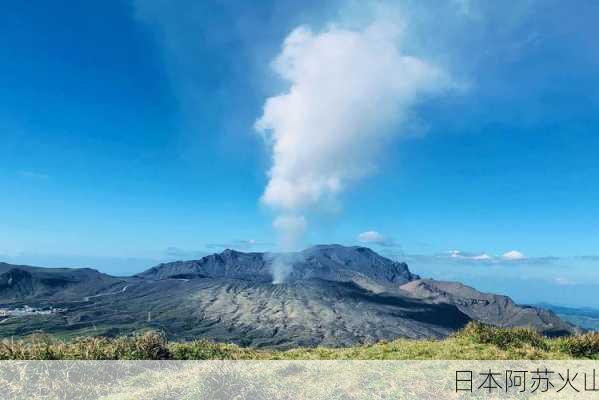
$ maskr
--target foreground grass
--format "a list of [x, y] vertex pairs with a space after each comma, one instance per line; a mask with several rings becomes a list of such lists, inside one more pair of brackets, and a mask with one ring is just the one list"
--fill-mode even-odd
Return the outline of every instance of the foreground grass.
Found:
[[205, 340], [181, 343], [167, 341], [161, 333], [149, 332], [138, 335], [113, 339], [98, 337], [85, 337], [64, 341], [45, 335], [34, 335], [21, 340], [5, 340], [0, 343], [0, 360], [132, 360], [147, 359], [198, 360], [215, 359], [238, 360], [460, 360], [571, 359], [599, 359], [599, 332], [562, 338], [548, 339], [531, 330], [519, 328], [511, 329], [497, 328], [471, 322], [465, 329], [444, 340], [417, 340], [401, 339], [373, 344], [343, 348], [300, 348], [283, 351], [271, 351], [240, 347], [236, 345], [215, 343]]

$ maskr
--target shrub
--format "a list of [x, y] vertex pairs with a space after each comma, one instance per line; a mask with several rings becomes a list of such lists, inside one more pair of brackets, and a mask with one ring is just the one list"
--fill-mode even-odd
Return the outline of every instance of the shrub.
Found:
[[372, 346], [357, 346], [343, 349], [323, 348], [310, 349], [298, 348], [287, 351], [268, 351], [242, 347], [232, 344], [215, 343], [207, 340], [198, 340], [186, 343], [168, 342], [164, 334], [152, 331], [137, 335], [116, 338], [96, 337], [84, 337], [65, 342], [47, 335], [36, 334], [20, 339], [5, 339], [0, 342], [0, 360], [161, 360], [165, 359], [190, 360], [222, 359], [229, 360], [252, 359], [378, 359], [389, 358], [393, 359], [434, 358], [444, 359], [456, 357], [492, 359], [510, 357], [517, 359], [558, 358], [566, 357], [599, 359], [599, 333], [592, 333], [555, 339], [546, 338], [531, 329], [517, 328], [499, 328], [479, 323], [471, 322], [461, 331], [454, 335], [454, 339], [439, 341], [427, 341], [401, 340], [390, 342], [382, 342]]
[[547, 350], [548, 346], [544, 337], [534, 330], [529, 328], [501, 328], [488, 325], [477, 322], [470, 322], [463, 330], [457, 333], [457, 337], [467, 338], [472, 340], [476, 343], [483, 344], [492, 344], [502, 349], [506, 349], [511, 346], [520, 347], [524, 345], [529, 345], [543, 350]]
[[215, 343], [208, 340], [203, 339], [185, 343], [173, 343], [169, 349], [174, 359], [181, 360], [202, 360], [219, 359], [221, 360], [228, 359], [255, 358], [257, 355], [255, 351], [251, 349], [241, 348], [239, 346], [232, 344]]
[[130, 337], [119, 338], [114, 341], [114, 358], [126, 360], [163, 360], [171, 358], [166, 337], [163, 333], [150, 331], [143, 334]]
[[559, 350], [567, 353], [575, 357], [599, 358], [599, 333], [595, 332], [573, 336], [557, 339], [557, 345]]
[[184, 360], [196, 360], [219, 359], [224, 358], [222, 353], [216, 344], [205, 340], [197, 340], [189, 343], [176, 343], [171, 346], [170, 350], [173, 354], [175, 359]]
[[69, 356], [71, 359], [94, 360], [112, 360], [117, 358], [115, 350], [114, 341], [103, 337], [80, 337], [73, 340], [69, 349]]
[[66, 348], [65, 343], [55, 339], [48, 335], [42, 334], [33, 334], [25, 340], [4, 340], [0, 345], [0, 359], [5, 360], [59, 360], [65, 358]]
[[46, 335], [33, 335], [21, 340], [5, 340], [0, 343], [0, 359], [5, 360], [57, 360], [61, 359], [104, 360], [114, 360], [118, 359], [133, 360], [161, 360], [171, 358], [166, 337], [162, 333], [150, 331], [140, 335], [111, 339], [99, 337], [90, 337], [78, 338], [66, 343]]

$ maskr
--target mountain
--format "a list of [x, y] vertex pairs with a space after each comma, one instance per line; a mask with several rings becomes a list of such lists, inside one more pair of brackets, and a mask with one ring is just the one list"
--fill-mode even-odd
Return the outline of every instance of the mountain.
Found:
[[339, 282], [367, 282], [384, 287], [401, 285], [419, 277], [409, 271], [407, 264], [395, 262], [379, 255], [370, 249], [363, 247], [346, 247], [338, 245], [318, 245], [297, 253], [244, 253], [228, 249], [219, 254], [214, 254], [195, 261], [181, 261], [161, 264], [137, 275], [142, 278], [151, 279], [207, 277], [216, 278], [239, 279], [254, 282], [273, 282], [273, 270], [277, 269], [277, 264], [283, 264], [282, 268], [288, 269], [289, 273], [284, 282], [289, 283], [309, 279], [320, 279]]
[[23, 335], [38, 330], [69, 335], [89, 334], [120, 335], [144, 328], [161, 329], [173, 338], [186, 340], [201, 337], [247, 345], [285, 348], [299, 346], [341, 346], [399, 338], [442, 338], [459, 329], [473, 319], [500, 326], [530, 326], [551, 336], [570, 333], [574, 329], [549, 311], [517, 305], [507, 297], [482, 293], [458, 283], [424, 280], [411, 272], [406, 264], [390, 260], [365, 247], [346, 247], [338, 245], [319, 245], [294, 253], [246, 253], [228, 250], [196, 260], [160, 264], [136, 276], [116, 278], [88, 269], [51, 269], [0, 264], [0, 306], [7, 315], [0, 319], [0, 336]]
[[86, 295], [92, 295], [109, 288], [123, 281], [123, 279], [113, 277], [88, 268], [75, 269], [63, 268], [44, 268], [0, 263], [0, 301], [7, 303], [31, 299], [37, 301], [60, 301], [78, 299]]
[[599, 310], [597, 309], [587, 307], [577, 308], [560, 306], [544, 303], [538, 304], [538, 306], [552, 311], [562, 319], [583, 329], [595, 331], [599, 331]]
[[560, 319], [555, 313], [547, 309], [515, 304], [513, 300], [506, 296], [479, 292], [472, 288], [457, 282], [447, 282], [431, 280], [415, 280], [402, 286], [401, 289], [413, 296], [431, 303], [438, 303], [453, 304], [461, 311], [474, 320], [501, 327], [528, 326], [549, 336], [562, 336], [572, 332], [572, 326]]

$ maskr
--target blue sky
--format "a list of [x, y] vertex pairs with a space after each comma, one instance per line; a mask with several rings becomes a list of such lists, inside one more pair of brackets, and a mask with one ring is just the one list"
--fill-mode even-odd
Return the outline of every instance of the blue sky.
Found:
[[[272, 225], [276, 212], [260, 201], [268, 181], [272, 155], [253, 125], [262, 114], [265, 100], [287, 90], [289, 85], [270, 68], [291, 31], [304, 24], [317, 35], [332, 24], [359, 31], [386, 4], [343, 1], [270, 2], [138, 1], [6, 3], [1, 16], [0, 91], [0, 252], [5, 260], [50, 265], [91, 265], [112, 273], [128, 273], [163, 259], [191, 258], [226, 247], [265, 250], [276, 248], [279, 239]], [[361, 232], [377, 231], [382, 239], [369, 243], [380, 251], [411, 259], [412, 269], [510, 293], [522, 301], [550, 300], [556, 290], [585, 293], [555, 300], [565, 304], [590, 303], [593, 292], [575, 285], [599, 284], [599, 262], [588, 256], [599, 255], [599, 43], [599, 2], [530, 1], [507, 5], [464, 1], [395, 3], [387, 18], [400, 18], [403, 26], [401, 52], [444, 67], [465, 89], [420, 100], [409, 109], [410, 123], [388, 129], [410, 132], [390, 137], [376, 157], [376, 170], [350, 184], [335, 199], [335, 209], [312, 207], [302, 244], [329, 242], [356, 244]], [[452, 250], [495, 257], [491, 269], [468, 257], [457, 261], [446, 255]], [[524, 275], [537, 282], [550, 282], [532, 295], [526, 294]], [[505, 261], [499, 256], [516, 249], [529, 261]], [[505, 285], [493, 279], [497, 275], [512, 279]]]

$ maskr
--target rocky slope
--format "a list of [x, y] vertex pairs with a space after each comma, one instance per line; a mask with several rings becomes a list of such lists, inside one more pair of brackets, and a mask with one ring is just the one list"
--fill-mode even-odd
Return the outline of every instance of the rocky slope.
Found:
[[[118, 335], [144, 328], [160, 329], [176, 340], [201, 337], [253, 346], [282, 347], [328, 345], [341, 346], [401, 337], [418, 338], [441, 338], [462, 327], [472, 319], [500, 326], [530, 326], [552, 335], [568, 333], [573, 329], [549, 311], [515, 305], [508, 297], [481, 293], [458, 283], [423, 280], [410, 272], [406, 264], [392, 261], [364, 247], [347, 247], [336, 245], [313, 246], [301, 252], [281, 254], [245, 253], [229, 250], [193, 261], [182, 261], [158, 265], [134, 277], [116, 278], [88, 269], [48, 269], [0, 264], [0, 306], [9, 309], [26, 305], [33, 307], [60, 307], [61, 312], [45, 315], [8, 315], [0, 319], [0, 335], [22, 335], [38, 330], [66, 334], [95, 334]], [[286, 278], [281, 284], [273, 284], [273, 275]]]
[[472, 288], [457, 282], [447, 282], [431, 280], [414, 280], [400, 287], [411, 296], [433, 304], [451, 304], [474, 320], [501, 327], [528, 326], [549, 336], [558, 336], [570, 333], [572, 329], [571, 325], [563, 321], [554, 313], [545, 309], [528, 306], [517, 305], [509, 297], [505, 296], [480, 292]]
[[41, 301], [56, 301], [75, 300], [87, 295], [93, 295], [120, 283], [125, 280], [110, 276], [88, 268], [75, 269], [63, 268], [44, 268], [0, 263], [0, 302], [9, 303], [28, 300]]
[[285, 270], [284, 277], [286, 283], [309, 279], [320, 279], [339, 282], [361, 282], [383, 287], [396, 287], [419, 277], [409, 271], [407, 264], [395, 262], [379, 255], [370, 249], [363, 247], [346, 247], [338, 245], [318, 245], [297, 253], [246, 253], [230, 250], [208, 256], [196, 261], [181, 261], [157, 265], [137, 276], [148, 279], [183, 278], [199, 278], [203, 277], [237, 279], [255, 282], [273, 282], [273, 274], [277, 268]]

